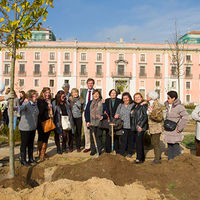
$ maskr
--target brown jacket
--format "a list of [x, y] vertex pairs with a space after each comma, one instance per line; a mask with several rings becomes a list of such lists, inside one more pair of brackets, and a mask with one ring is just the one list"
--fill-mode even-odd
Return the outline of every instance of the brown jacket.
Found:
[[149, 133], [152, 134], [162, 133], [163, 125], [162, 121], [163, 119], [163, 112], [161, 104], [157, 101], [159, 100], [155, 100], [153, 103], [152, 108], [152, 112], [148, 113], [148, 117], [149, 129]]
[[[166, 119], [168, 119], [177, 123], [177, 126], [175, 130], [170, 132], [168, 131], [164, 131], [164, 140], [165, 142], [174, 144], [175, 143], [181, 143], [184, 137], [182, 133], [183, 130], [187, 123], [189, 119], [189, 116], [185, 109], [184, 105], [182, 105], [180, 100], [178, 99], [176, 99], [172, 105], [171, 111], [169, 113], [169, 105], [168, 101], [165, 102], [166, 110], [167, 108], [166, 115]], [[178, 130], [181, 133], [177, 133]]]

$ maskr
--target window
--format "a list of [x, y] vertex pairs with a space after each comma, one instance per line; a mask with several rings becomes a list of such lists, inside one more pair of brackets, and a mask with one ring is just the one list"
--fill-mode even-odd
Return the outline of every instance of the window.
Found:
[[101, 86], [101, 80], [97, 80], [97, 86]]
[[186, 55], [186, 62], [191, 62], [191, 55]]
[[39, 79], [35, 79], [34, 81], [34, 85], [35, 87], [39, 87]]
[[24, 85], [24, 79], [19, 79], [19, 87], [23, 87]]
[[191, 84], [188, 80], [186, 83], [186, 89], [191, 89]]
[[172, 89], [176, 89], [176, 81], [172, 81], [171, 83], [171, 87]]
[[4, 72], [5, 74], [9, 74], [10, 72], [10, 64], [5, 64], [4, 67]]
[[160, 66], [156, 66], [155, 69], [155, 74], [156, 76], [160, 76], [161, 74], [161, 70]]
[[40, 60], [40, 52], [35, 52], [35, 60]]
[[173, 75], [174, 76], [178, 74], [176, 72], [177, 70], [176, 66], [172, 66], [171, 69], [171, 75]]
[[54, 80], [52, 78], [49, 82], [49, 87], [54, 87]]
[[10, 82], [10, 80], [9, 79], [5, 79], [5, 86], [9, 86]]
[[96, 68], [96, 74], [98, 75], [102, 75], [102, 65], [97, 65]]
[[86, 69], [86, 65], [81, 65], [81, 69], [80, 74], [82, 75], [86, 75], [87, 74]]
[[160, 54], [156, 54], [156, 63], [160, 63], [161, 61], [161, 55]]
[[160, 81], [156, 81], [155, 84], [156, 87], [160, 87]]
[[70, 65], [69, 64], [65, 64], [64, 67], [64, 74], [70, 74]]
[[124, 60], [124, 54], [119, 54], [119, 60]]
[[86, 61], [86, 53], [81, 53], [81, 61]]
[[125, 69], [124, 65], [118, 65], [118, 72], [117, 70], [118, 74], [119, 75], [124, 75], [125, 71]]
[[69, 80], [64, 80], [64, 84], [69, 84]]
[[186, 102], [189, 103], [190, 103], [191, 97], [192, 96], [188, 94], [187, 96], [186, 94]]
[[176, 59], [177, 61], [176, 56], [176, 55], [173, 54], [171, 60], [172, 63], [176, 63]]
[[23, 60], [25, 60], [25, 52], [20, 52], [19, 56], [20, 54], [20, 59]]
[[145, 96], [145, 89], [139, 89], [139, 91], [142, 95], [144, 99]]
[[70, 59], [70, 53], [68, 52], [67, 51], [64, 55], [64, 60], [69, 61]]
[[50, 52], [50, 60], [55, 60], [55, 52]]
[[49, 72], [50, 74], [54, 74], [55, 72], [55, 64], [49, 64]]
[[35, 74], [39, 74], [40, 72], [40, 64], [35, 64], [34, 67], [34, 72]]
[[145, 74], [145, 66], [140, 66], [140, 73], [139, 71], [140, 75], [140, 76], [144, 76]]
[[97, 53], [97, 61], [102, 61], [102, 53]]
[[85, 80], [81, 80], [81, 86], [84, 87], [86, 83], [86, 81]]
[[11, 56], [9, 52], [5, 52], [5, 60], [11, 60]]
[[145, 59], [145, 54], [140, 54], [140, 62], [145, 62], [146, 58]]
[[186, 66], [186, 70], [185, 73], [186, 77], [189, 76], [191, 76], [191, 67], [190, 66]]
[[19, 64], [19, 74], [21, 74], [25, 73], [25, 64]]
[[145, 82], [144, 81], [140, 81], [139, 87], [140, 86], [141, 87], [145, 87]]

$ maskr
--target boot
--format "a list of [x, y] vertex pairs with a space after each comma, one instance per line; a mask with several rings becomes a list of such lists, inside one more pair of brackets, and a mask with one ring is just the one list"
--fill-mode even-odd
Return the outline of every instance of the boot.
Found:
[[38, 147], [39, 157], [40, 157], [42, 146], [43, 142], [42, 144], [42, 141], [38, 141], [38, 145], [37, 149]]
[[195, 138], [195, 142], [196, 152], [196, 156], [200, 156], [200, 141]]
[[21, 158], [20, 162], [22, 166], [26, 166], [27, 167], [31, 165], [26, 161], [26, 153], [25, 152], [21, 152]]
[[45, 158], [45, 154], [47, 147], [47, 143], [42, 143], [42, 146], [40, 155], [40, 159], [42, 162]]
[[38, 162], [33, 159], [33, 152], [29, 152], [28, 155], [29, 159], [28, 163], [31, 164], [31, 163], [36, 164], [38, 164]]

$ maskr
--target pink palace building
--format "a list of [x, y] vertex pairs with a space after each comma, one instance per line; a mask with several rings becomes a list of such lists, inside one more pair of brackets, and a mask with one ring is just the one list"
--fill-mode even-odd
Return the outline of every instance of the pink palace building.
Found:
[[[90, 77], [95, 80], [95, 88], [100, 89], [104, 98], [108, 97], [109, 91], [113, 88], [118, 88], [121, 92], [128, 91], [132, 95], [136, 92], [141, 92], [145, 97], [149, 90], [155, 90], [159, 93], [161, 103], [167, 99], [167, 93], [170, 89], [178, 91], [178, 80], [176, 74], [176, 68], [173, 62], [173, 54], [168, 43], [158, 44], [125, 43], [121, 38], [119, 42], [114, 43], [108, 42], [103, 43], [91, 42], [80, 42], [76, 40], [71, 42], [57, 41], [53, 41], [52, 32], [46, 28], [41, 31], [33, 33], [33, 38], [26, 47], [18, 51], [22, 58], [16, 61], [15, 80], [15, 87], [16, 91], [22, 90], [35, 89], [40, 92], [44, 86], [50, 87], [54, 96], [62, 87], [63, 83], [69, 82], [71, 89], [74, 88], [82, 89], [86, 88], [86, 80]], [[200, 38], [200, 32], [194, 31], [183, 36], [181, 39], [187, 42], [182, 52], [183, 61], [181, 65], [180, 88], [180, 98], [183, 103], [187, 104], [200, 102], [200, 44], [197, 39]], [[0, 81], [4, 82], [6, 87], [9, 87], [10, 81], [11, 56], [5, 48], [0, 51]]]

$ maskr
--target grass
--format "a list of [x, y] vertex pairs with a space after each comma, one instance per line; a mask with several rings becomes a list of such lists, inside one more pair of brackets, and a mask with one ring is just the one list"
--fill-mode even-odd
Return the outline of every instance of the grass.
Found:
[[191, 149], [195, 149], [195, 145], [194, 141], [195, 137], [194, 134], [188, 134], [190, 135], [185, 135], [184, 137], [184, 141], [183, 139], [182, 143], [186, 148]]

